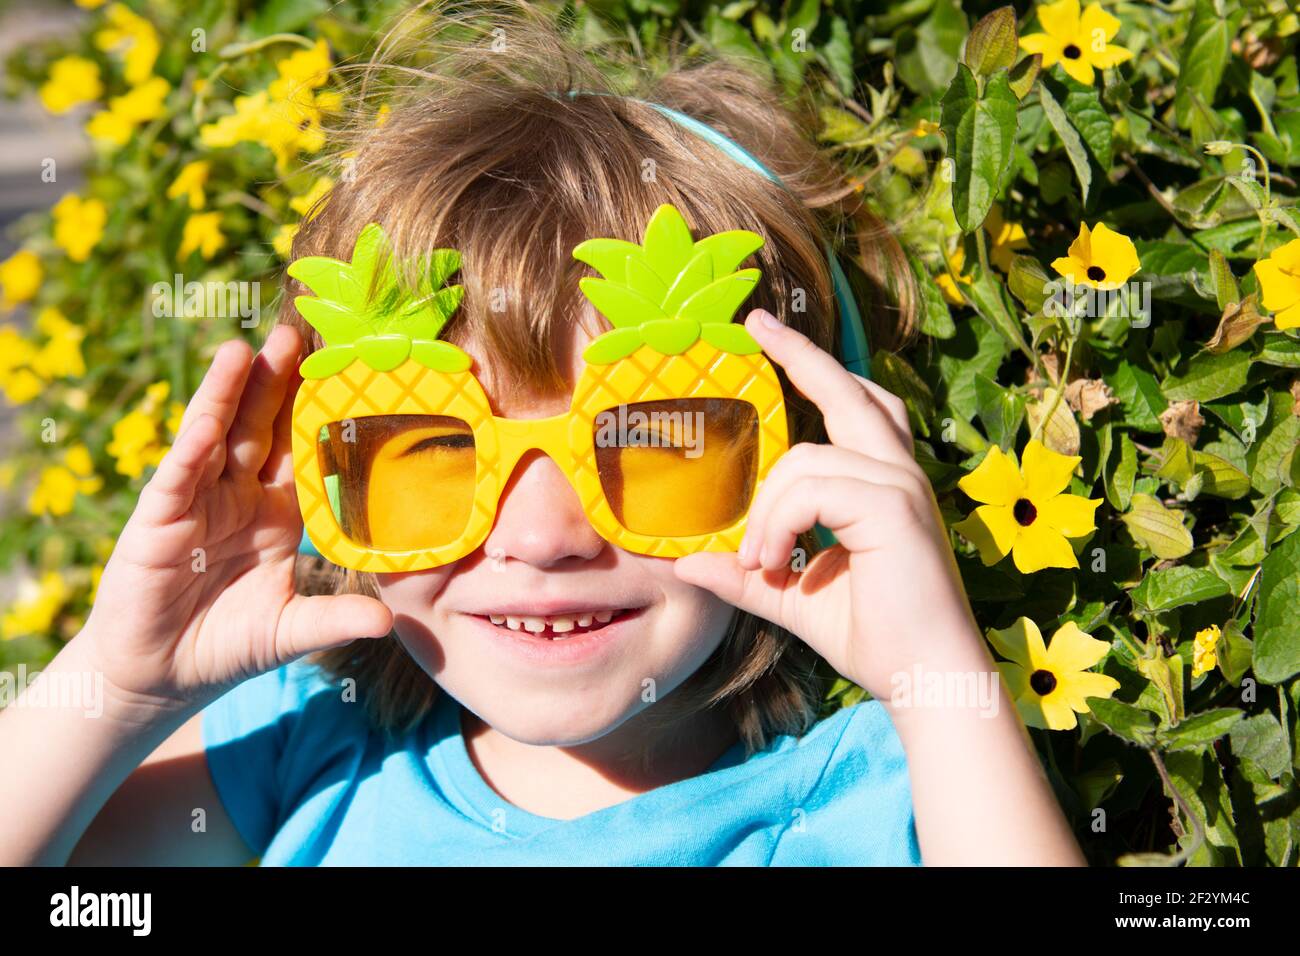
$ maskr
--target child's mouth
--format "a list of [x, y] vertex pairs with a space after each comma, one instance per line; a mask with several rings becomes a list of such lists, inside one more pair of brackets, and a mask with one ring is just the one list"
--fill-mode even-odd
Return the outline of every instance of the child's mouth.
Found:
[[521, 636], [526, 636], [542, 640], [561, 641], [602, 629], [608, 625], [637, 612], [640, 608], [623, 608], [557, 615], [521, 615], [489, 614], [477, 616], [504, 630], [519, 632]]

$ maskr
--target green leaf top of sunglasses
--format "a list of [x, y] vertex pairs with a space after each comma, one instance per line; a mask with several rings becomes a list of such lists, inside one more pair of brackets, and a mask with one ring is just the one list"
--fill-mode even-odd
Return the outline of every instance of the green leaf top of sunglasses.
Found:
[[294, 302], [300, 314], [321, 336], [325, 344], [305, 359], [299, 373], [306, 379], [322, 379], [338, 373], [357, 359], [376, 371], [389, 371], [410, 358], [431, 369], [447, 372], [465, 371], [472, 364], [469, 354], [449, 343], [437, 341], [437, 337], [460, 303], [465, 290], [459, 285], [445, 287], [446, 281], [461, 267], [460, 253], [451, 249], [434, 249], [417, 271], [419, 284], [413, 288], [402, 282], [393, 261], [391, 245], [381, 226], [373, 222], [364, 228], [355, 242], [350, 262], [319, 256], [300, 257], [287, 268], [289, 275], [304, 283], [316, 296], [297, 296]]
[[578, 284], [586, 297], [615, 327], [592, 341], [583, 353], [589, 364], [611, 364], [645, 344], [665, 355], [679, 355], [701, 338], [722, 351], [744, 355], [760, 352], [760, 346], [742, 326], [731, 324], [737, 310], [755, 288], [762, 272], [757, 268], [736, 270], [741, 262], [765, 243], [759, 234], [744, 230], [721, 232], [695, 242], [681, 213], [669, 203], [658, 207], [647, 225], [642, 244], [607, 238], [588, 239], [574, 248], [573, 257], [595, 268], [602, 278], [584, 277]]

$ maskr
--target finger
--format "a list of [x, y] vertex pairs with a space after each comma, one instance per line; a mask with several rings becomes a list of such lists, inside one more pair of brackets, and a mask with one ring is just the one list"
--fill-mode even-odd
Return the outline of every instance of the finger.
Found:
[[276, 649], [280, 660], [286, 662], [308, 654], [341, 646], [360, 638], [377, 638], [387, 636], [393, 628], [393, 613], [378, 599], [358, 594], [295, 596], [281, 613], [276, 636]]
[[202, 414], [181, 431], [172, 447], [163, 457], [154, 474], [144, 486], [133, 517], [148, 526], [157, 527], [174, 521], [184, 515], [191, 507], [197, 487], [213, 449], [224, 440], [224, 426], [214, 415]]
[[249, 370], [253, 351], [245, 341], [235, 339], [224, 342], [217, 350], [207, 371], [182, 415], [181, 430], [185, 429], [190, 422], [202, 414], [212, 415], [224, 424], [224, 430], [228, 430], [236, 412]]
[[853, 372], [855, 378], [867, 392], [870, 399], [879, 403], [890, 419], [903, 442], [910, 451], [915, 446], [906, 404], [901, 398], [877, 383]]
[[915, 521], [923, 510], [912, 492], [894, 484], [880, 484], [854, 477], [805, 475], [791, 484], [786, 494], [775, 503], [758, 524], [751, 525], [747, 530], [750, 551], [757, 555], [759, 567], [770, 570], [789, 565], [790, 557], [798, 536], [820, 523], [834, 534], [839, 544], [852, 553], [869, 551], [879, 541], [883, 530], [896, 528], [899, 521]]
[[287, 385], [295, 368], [301, 345], [300, 335], [290, 326], [277, 326], [271, 332], [252, 365], [227, 442], [227, 471], [233, 474], [256, 474], [262, 467], [272, 444], [274, 421], [283, 402]]
[[835, 446], [801, 443], [792, 447], [778, 462], [764, 480], [748, 512], [746, 533], [743, 539], [739, 559], [742, 566], [752, 569], [759, 567], [764, 535], [762, 529], [766, 526], [769, 516], [788, 495], [796, 494], [796, 485], [806, 477], [825, 476], [863, 479], [876, 484], [897, 487], [912, 496], [928, 498], [931, 494], [927, 480], [915, 468], [898, 465]]
[[288, 379], [283, 397], [272, 426], [272, 444], [260, 474], [260, 480], [284, 487], [293, 487], [294, 473], [292, 453], [292, 428], [294, 405], [302, 379], [294, 368]]
[[811, 400], [822, 413], [828, 436], [834, 444], [877, 457], [900, 461], [911, 456], [889, 416], [861, 385], [859, 379], [842, 366], [835, 358], [798, 331], [781, 324], [769, 313], [760, 309], [750, 313], [744, 325], [769, 357], [784, 369], [792, 385]]
[[678, 559], [672, 564], [678, 579], [688, 584], [706, 589], [734, 607], [781, 626], [788, 626], [789, 622], [785, 613], [785, 602], [795, 570], [786, 567], [784, 573], [749, 570], [741, 566], [735, 554], [714, 552], [697, 552]]

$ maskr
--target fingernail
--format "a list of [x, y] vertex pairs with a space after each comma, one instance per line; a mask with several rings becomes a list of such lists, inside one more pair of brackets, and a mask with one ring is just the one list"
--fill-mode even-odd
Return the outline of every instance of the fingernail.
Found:
[[782, 327], [781, 323], [769, 312], [765, 310], [759, 310], [759, 320], [762, 325], [769, 329], [778, 329]]

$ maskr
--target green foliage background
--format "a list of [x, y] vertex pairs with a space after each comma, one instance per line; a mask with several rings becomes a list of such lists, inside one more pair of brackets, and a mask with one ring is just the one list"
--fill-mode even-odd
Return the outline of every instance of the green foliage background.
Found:
[[[971, 0], [791, 0], [782, 4], [603, 0], [549, 5], [582, 43], [625, 29], [653, 58], [672, 38], [746, 57], [792, 92], [808, 84], [822, 103], [823, 137], [908, 246], [922, 291], [922, 335], [904, 354], [875, 353], [875, 377], [908, 400], [923, 462], [950, 522], [973, 507], [955, 484], [994, 445], [1018, 453], [1032, 433], [1084, 460], [1070, 491], [1103, 499], [1094, 536], [1080, 547], [1080, 570], [1019, 575], [1008, 560], [989, 568], [954, 534], [960, 566], [982, 627], [1004, 627], [1027, 615], [1048, 635], [1068, 620], [1113, 646], [1100, 668], [1122, 683], [1113, 700], [1097, 702], [1073, 732], [1034, 731], [1034, 739], [1088, 856], [1098, 863], [1290, 866], [1300, 859], [1297, 717], [1300, 707], [1300, 455], [1300, 340], [1262, 315], [1252, 265], [1300, 233], [1296, 202], [1300, 147], [1297, 19], [1284, 0], [1181, 0], [1104, 3], [1123, 24], [1116, 40], [1135, 56], [1084, 87], [1056, 68], [1036, 76], [994, 43], [958, 67], [969, 29], [998, 5]], [[105, 200], [109, 213], [103, 236], [86, 262], [74, 263], [54, 244], [48, 214], [29, 216], [15, 236], [42, 259], [45, 277], [32, 307], [55, 306], [84, 330], [85, 375], [55, 380], [17, 413], [23, 439], [6, 465], [0, 563], [35, 576], [55, 571], [63, 587], [34, 634], [12, 625], [0, 641], [0, 668], [40, 667], [82, 624], [99, 566], [145, 479], [118, 474], [108, 448], [114, 426], [154, 382], [169, 382], [172, 398], [187, 397], [216, 344], [240, 330], [232, 319], [152, 320], [145, 305], [151, 285], [171, 277], [274, 282], [283, 265], [271, 243], [316, 179], [303, 153], [279, 169], [271, 152], [254, 142], [213, 150], [199, 143], [200, 126], [230, 112], [233, 97], [268, 86], [284, 56], [324, 37], [335, 63], [365, 56], [399, 4], [301, 0], [172, 2], [137, 0], [128, 5], [155, 25], [162, 45], [154, 71], [171, 84], [164, 111], [119, 149], [96, 152], [80, 194]], [[1135, 240], [1152, 305], [1148, 326], [1117, 313], [1057, 318], [1044, 306], [1041, 286], [1081, 225], [1102, 222]], [[75, 52], [102, 65], [106, 98], [126, 91], [120, 60], [94, 46], [105, 10], [92, 11], [74, 36], [22, 49], [7, 63], [6, 92], [19, 96], [37, 89], [58, 57]], [[189, 208], [164, 194], [183, 165], [198, 158], [212, 162], [207, 210], [220, 210], [226, 246], [209, 261], [176, 255]], [[88, 447], [103, 487], [77, 496], [68, 515], [33, 515], [25, 504], [34, 481], [75, 442]], [[981, 223], [994, 195], [1005, 221], [1023, 225], [1027, 242], [999, 266]], [[1192, 678], [1193, 634], [1213, 624], [1224, 631], [1214, 671]], [[947, 303], [935, 279], [961, 271], [961, 306]], [[1161, 421], [1172, 402], [1184, 420], [1205, 419], [1189, 432]], [[1037, 30], [1030, 4], [1015, 4], [1020, 35]], [[1102, 402], [1095, 408], [1068, 401], [1070, 382]], [[841, 683], [827, 707], [856, 701], [861, 691]], [[59, 442], [40, 441], [45, 419], [58, 422]], [[196, 28], [206, 31], [205, 52], [192, 50]], [[972, 108], [983, 121], [957, 123]]]

